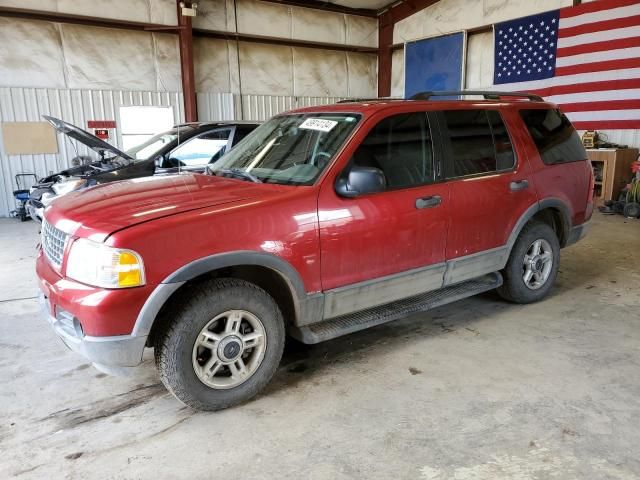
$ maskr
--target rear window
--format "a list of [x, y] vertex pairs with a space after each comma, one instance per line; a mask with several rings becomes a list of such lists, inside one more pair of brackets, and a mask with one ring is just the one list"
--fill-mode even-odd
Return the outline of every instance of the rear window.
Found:
[[520, 114], [540, 154], [542, 161], [547, 165], [551, 165], [570, 162], [587, 160], [587, 155], [578, 134], [566, 116], [558, 110], [550, 109], [532, 109], [528, 110], [521, 110]]

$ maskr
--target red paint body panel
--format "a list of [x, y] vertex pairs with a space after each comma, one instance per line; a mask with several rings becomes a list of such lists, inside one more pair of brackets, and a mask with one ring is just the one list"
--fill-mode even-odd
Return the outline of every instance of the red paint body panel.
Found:
[[[517, 112], [502, 109], [502, 117], [509, 130], [516, 157], [516, 165], [513, 171], [449, 181], [451, 188], [450, 224], [448, 232], [446, 258], [451, 259], [476, 253], [505, 245], [516, 224], [525, 211], [538, 200], [535, 188], [535, 183], [528, 160], [528, 153], [525, 147], [526, 141], [522, 131], [524, 126]], [[524, 180], [529, 181], [529, 188], [516, 192], [510, 191], [510, 182]]]
[[80, 320], [85, 334], [91, 336], [109, 336], [130, 334], [139, 312], [153, 290], [153, 285], [128, 289], [110, 290], [88, 286], [63, 277], [54, 271], [41, 251], [36, 260], [36, 270], [40, 289], [49, 300], [50, 315], [55, 316], [55, 308], [61, 308], [71, 313]]
[[[251, 251], [272, 254], [286, 261], [300, 274], [306, 293], [315, 293], [432, 264], [504, 245], [519, 217], [539, 199], [557, 198], [569, 205], [574, 226], [582, 223], [592, 214], [586, 186], [593, 181], [587, 161], [547, 167], [542, 162], [516, 109], [523, 108], [549, 108], [546, 104], [513, 100], [504, 102], [486, 101], [375, 102], [306, 108], [296, 111], [361, 113], [362, 119], [356, 130], [313, 186], [289, 186], [251, 183], [241, 180], [196, 174], [146, 178], [105, 184], [61, 197], [46, 210], [46, 221], [72, 235], [69, 246], [78, 236], [139, 252], [145, 264], [146, 286], [119, 290], [107, 290], [87, 286], [64, 278], [65, 263], [57, 273], [40, 254], [36, 266], [41, 288], [53, 303], [77, 316], [88, 335], [106, 336], [130, 334], [142, 306], [156, 286], [184, 265], [210, 255], [238, 251]], [[371, 127], [388, 115], [418, 111], [488, 107], [501, 111], [510, 129], [519, 164], [514, 172], [445, 182], [347, 199], [337, 196], [334, 183]], [[437, 208], [415, 209], [417, 198], [439, 195], [443, 201]], [[527, 178], [531, 188], [521, 192], [509, 192], [510, 181]]]

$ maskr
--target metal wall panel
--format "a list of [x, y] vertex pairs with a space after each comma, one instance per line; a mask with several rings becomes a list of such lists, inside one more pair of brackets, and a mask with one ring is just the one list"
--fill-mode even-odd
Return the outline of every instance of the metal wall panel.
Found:
[[[263, 121], [279, 113], [293, 109], [311, 106], [333, 104], [346, 97], [328, 97], [292, 96], [250, 95], [246, 94], [242, 96], [241, 105], [239, 109], [242, 113], [242, 120], [252, 120]], [[239, 97], [236, 101], [236, 105], [238, 105]]]
[[228, 93], [198, 92], [197, 97], [198, 117], [200, 121], [224, 121], [236, 119], [235, 111], [238, 111], [235, 103], [236, 101], [234, 94]]
[[[114, 120], [120, 125], [119, 110], [121, 106], [169, 106], [173, 108], [175, 121], [184, 120], [182, 93], [172, 92], [93, 90], [71, 90], [20, 88], [0, 88], [0, 122], [42, 121], [42, 114], [50, 114], [86, 129], [86, 120]], [[0, 137], [0, 216], [7, 216], [15, 206], [12, 191], [16, 189], [14, 176], [18, 173], [34, 173], [40, 178], [70, 166], [73, 156], [87, 154], [86, 149], [80, 148], [76, 151], [71, 143], [64, 135], [60, 134], [58, 138], [59, 153], [48, 155], [19, 155], [9, 156], [4, 153], [4, 143]], [[116, 136], [109, 141], [122, 148], [122, 141], [119, 129], [116, 129]]]

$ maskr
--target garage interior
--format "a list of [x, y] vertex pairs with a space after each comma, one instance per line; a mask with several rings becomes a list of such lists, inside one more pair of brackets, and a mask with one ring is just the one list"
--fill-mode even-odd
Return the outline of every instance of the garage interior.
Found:
[[13, 191], [30, 187], [20, 175], [33, 174], [40, 179], [70, 166], [80, 153], [59, 133], [52, 144], [19, 137], [51, 115], [97, 134], [124, 150], [177, 123], [201, 121], [264, 121], [277, 114], [298, 107], [332, 104], [345, 99], [406, 96], [413, 75], [431, 67], [416, 67], [409, 52], [422, 41], [460, 35], [459, 88], [479, 91], [493, 87], [495, 24], [554, 10], [610, 1], [618, 8], [640, 8], [640, 2], [620, 0], [334, 0], [99, 0], [0, 0], [0, 343], [0, 427], [0, 478], [294, 478], [327, 479], [385, 478], [446, 479], [640, 479], [639, 443], [640, 389], [640, 220], [609, 211], [633, 175], [631, 168], [640, 147], [639, 91], [632, 74], [639, 67], [636, 30], [627, 48], [627, 83], [614, 100], [625, 113], [623, 124], [609, 118], [599, 124], [577, 110], [572, 120], [581, 135], [596, 129], [602, 148], [587, 149], [596, 173], [596, 208], [587, 238], [562, 251], [560, 271], [552, 294], [542, 302], [525, 305], [508, 304], [492, 292], [313, 346], [288, 340], [280, 368], [266, 390], [247, 403], [217, 413], [197, 412], [179, 403], [160, 383], [149, 348], [139, 369], [129, 377], [106, 376], [63, 345], [40, 314], [34, 268], [41, 224], [11, 216], [20, 206]]

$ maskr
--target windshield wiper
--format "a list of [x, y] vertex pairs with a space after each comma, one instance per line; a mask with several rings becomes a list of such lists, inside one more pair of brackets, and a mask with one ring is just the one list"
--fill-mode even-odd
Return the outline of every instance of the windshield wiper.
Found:
[[232, 168], [228, 169], [219, 169], [211, 172], [216, 176], [220, 175], [227, 175], [233, 177], [244, 179], [256, 183], [263, 183], [260, 179], [254, 175], [246, 171], [239, 168]]

